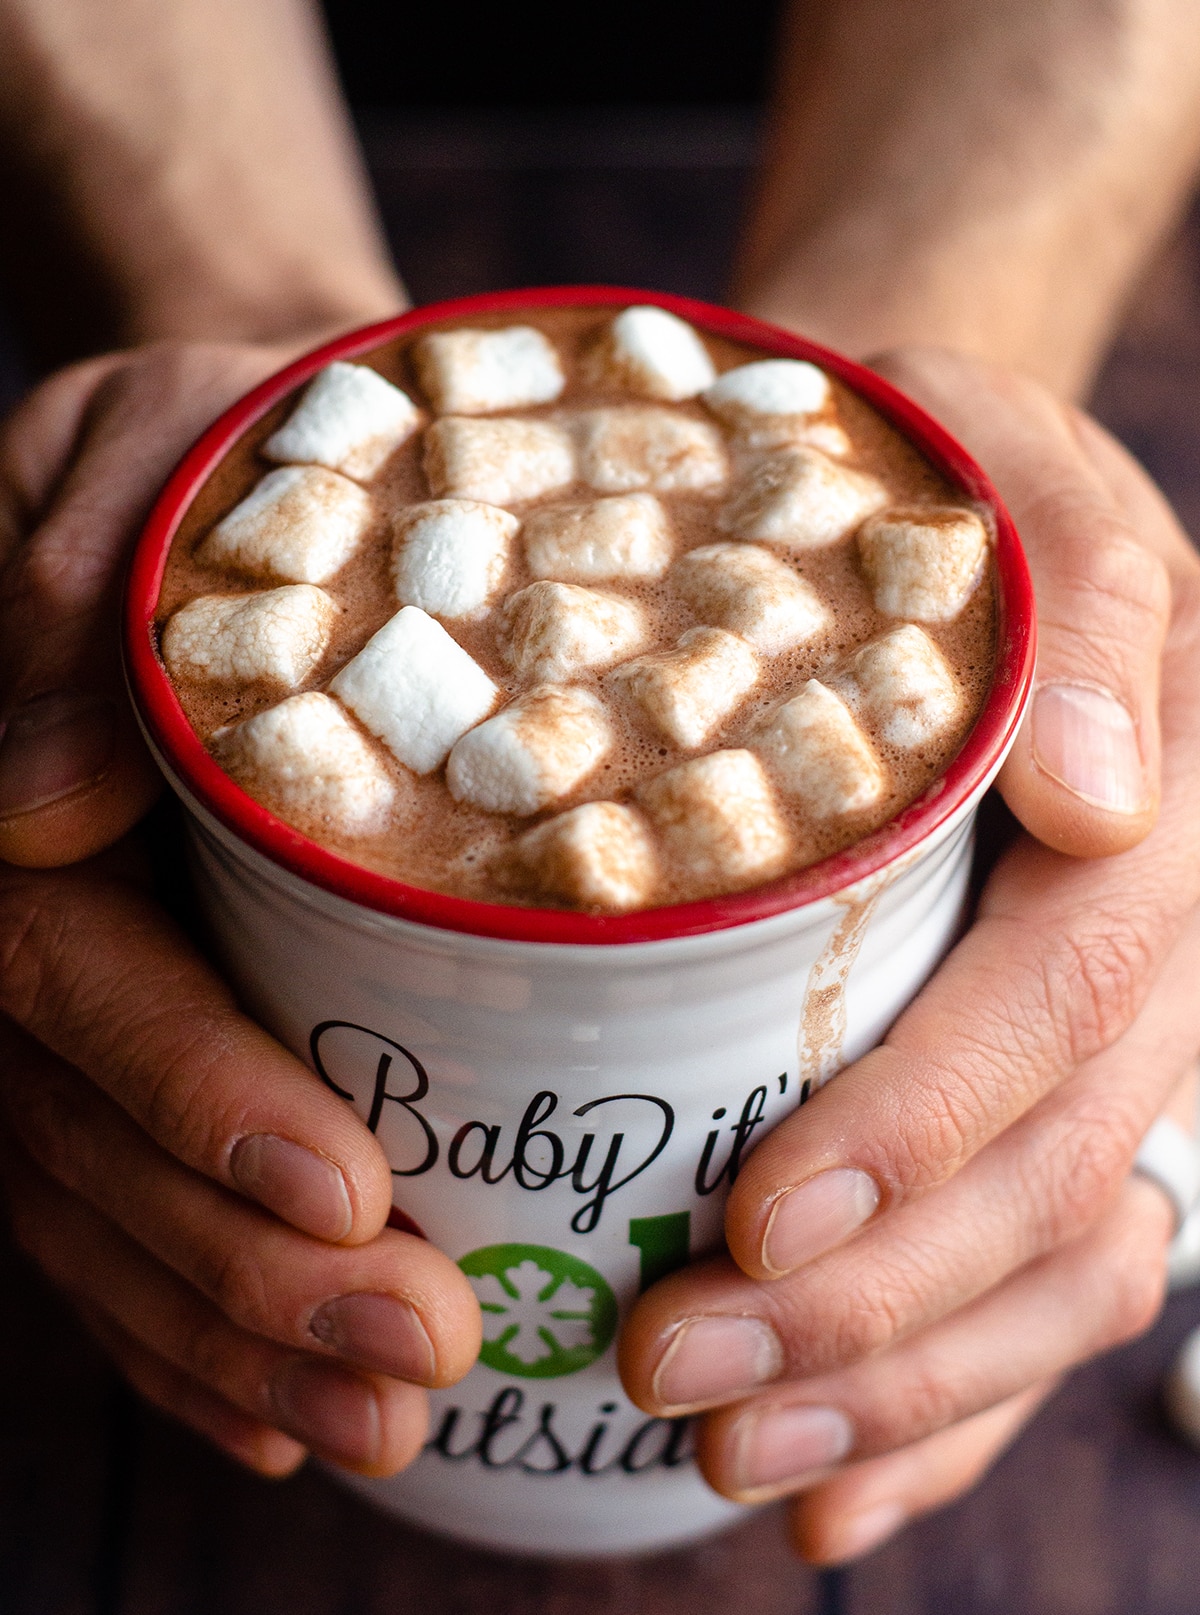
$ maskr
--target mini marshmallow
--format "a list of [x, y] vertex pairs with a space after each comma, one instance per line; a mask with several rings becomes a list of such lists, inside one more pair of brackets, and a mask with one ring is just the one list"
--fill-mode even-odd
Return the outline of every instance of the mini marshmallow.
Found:
[[625, 309], [612, 321], [591, 358], [590, 371], [593, 380], [621, 387], [646, 398], [675, 401], [691, 398], [713, 383], [716, 371], [702, 341], [692, 326], [665, 310], [652, 306], [636, 306]]
[[173, 677], [213, 683], [261, 682], [286, 690], [296, 690], [320, 661], [328, 645], [338, 607], [323, 589], [302, 583], [252, 595], [197, 597], [174, 613], [162, 632], [162, 658]]
[[648, 718], [674, 744], [689, 749], [704, 745], [736, 708], [758, 679], [758, 662], [753, 650], [741, 638], [720, 628], [700, 627], [685, 632], [674, 650], [646, 655], [616, 668], [608, 677], [614, 686], [630, 694]]
[[667, 855], [689, 896], [729, 890], [769, 879], [787, 866], [791, 844], [760, 761], [749, 750], [720, 750], [676, 766], [642, 786], [638, 795]]
[[719, 433], [707, 423], [662, 407], [627, 405], [582, 412], [576, 419], [582, 478], [600, 492], [617, 493], [644, 488], [658, 493], [705, 492], [723, 486], [729, 474], [726, 455]]
[[950, 621], [961, 612], [980, 578], [988, 545], [988, 531], [976, 513], [964, 508], [917, 507], [888, 509], [869, 519], [858, 532], [857, 543], [862, 570], [872, 590], [876, 608], [887, 615], [925, 622]]
[[740, 538], [803, 548], [831, 545], [841, 539], [888, 501], [886, 489], [873, 477], [836, 464], [817, 449], [797, 447], [766, 456], [750, 468], [717, 525]]
[[501, 638], [506, 657], [522, 678], [564, 682], [579, 672], [608, 667], [637, 650], [645, 640], [645, 626], [638, 604], [580, 586], [540, 580], [512, 595], [503, 607]]
[[354, 553], [373, 520], [371, 497], [354, 482], [322, 466], [289, 466], [269, 473], [210, 533], [196, 552], [202, 564], [216, 567], [231, 566], [255, 575], [274, 575], [295, 582], [320, 584], [328, 581]]
[[495, 872], [512, 888], [529, 890], [572, 907], [620, 912], [646, 905], [656, 880], [656, 863], [652, 845], [640, 816], [629, 807], [607, 801], [585, 803], [525, 832], [504, 854]]
[[961, 716], [964, 699], [952, 671], [929, 636], [917, 626], [908, 623], [868, 643], [855, 654], [847, 668], [830, 681], [849, 703], [875, 723], [885, 743], [908, 749], [929, 742], [948, 730]]
[[395, 545], [392, 570], [397, 599], [433, 614], [451, 618], [468, 616], [483, 609], [501, 581], [507, 563], [510, 543], [521, 523], [511, 513], [492, 505], [467, 500], [441, 500], [415, 505], [400, 512], [394, 523]]
[[512, 419], [478, 420], [450, 417], [433, 423], [425, 436], [425, 471], [434, 496], [473, 499], [502, 506], [536, 498], [570, 484], [575, 478], [574, 448], [570, 436], [560, 427], [546, 421]]
[[518, 325], [495, 330], [463, 329], [431, 333], [421, 338], [414, 347], [414, 358], [420, 380], [439, 414], [478, 415], [504, 409], [532, 406], [555, 400], [566, 382], [555, 349], [543, 334], [531, 327]]
[[491, 711], [500, 692], [494, 683], [437, 621], [415, 606], [406, 606], [387, 622], [331, 681], [328, 689], [354, 711], [366, 728], [379, 737], [399, 760], [418, 774], [429, 773], [443, 762], [458, 739]]
[[841, 698], [814, 678], [792, 699], [783, 704], [754, 742], [754, 749], [767, 763], [783, 792], [798, 799], [813, 818], [824, 819], [872, 807], [886, 789], [886, 776], [870, 745]]
[[410, 398], [368, 366], [334, 361], [315, 376], [288, 421], [263, 443], [261, 452], [268, 459], [283, 463], [315, 463], [362, 481], [373, 477], [392, 453], [418, 428], [421, 414]]
[[613, 579], [655, 579], [661, 577], [671, 562], [674, 545], [669, 519], [658, 500], [649, 493], [638, 493], [604, 498], [580, 505], [560, 506], [534, 512], [525, 520], [523, 537], [526, 559], [534, 576], [568, 582], [586, 582]]
[[816, 366], [805, 361], [777, 359], [751, 363], [728, 371], [703, 392], [703, 402], [736, 433], [740, 445], [755, 448], [776, 447], [804, 439], [813, 424], [809, 418], [827, 409], [832, 394], [827, 376]]
[[289, 818], [296, 816], [321, 821], [348, 835], [366, 835], [382, 830], [395, 800], [395, 787], [369, 745], [334, 699], [318, 691], [297, 695], [215, 736], [213, 750], [218, 761], [249, 793]]
[[747, 543], [729, 542], [705, 546], [688, 552], [677, 563], [671, 575], [680, 593], [703, 622], [731, 630], [764, 654], [776, 653], [810, 641], [828, 625], [829, 617], [816, 592], [783, 561], [766, 549]]
[[452, 795], [490, 812], [525, 815], [535, 813], [568, 794], [589, 774], [611, 746], [612, 732], [602, 704], [590, 691], [546, 685], [530, 691], [461, 738], [450, 753], [445, 779]]

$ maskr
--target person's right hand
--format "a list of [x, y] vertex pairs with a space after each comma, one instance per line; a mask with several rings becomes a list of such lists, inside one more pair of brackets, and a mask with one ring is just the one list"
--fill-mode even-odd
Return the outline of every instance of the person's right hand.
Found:
[[218, 412], [287, 358], [282, 348], [167, 346], [90, 361], [50, 379], [19, 408], [0, 434], [0, 709], [0, 1054], [0, 1165], [17, 1242], [68, 1295], [138, 1391], [262, 1473], [286, 1474], [311, 1450], [362, 1473], [388, 1474], [414, 1458], [425, 1436], [425, 1386], [451, 1384], [473, 1365], [481, 1335], [477, 1302], [456, 1265], [423, 1240], [385, 1227], [392, 1181], [381, 1147], [349, 1107], [238, 1009], [229, 990], [151, 898], [135, 826], [159, 788], [123, 692], [117, 643], [118, 599], [126, 557], [157, 489], [188, 444]]

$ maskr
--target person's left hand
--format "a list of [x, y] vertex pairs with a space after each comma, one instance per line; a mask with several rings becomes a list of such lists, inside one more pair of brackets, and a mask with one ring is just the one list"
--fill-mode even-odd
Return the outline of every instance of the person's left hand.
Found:
[[[747, 1502], [801, 1492], [793, 1520], [799, 1551], [818, 1563], [852, 1558], [972, 1485], [1071, 1365], [1148, 1327], [1160, 1306], [1173, 1213], [1160, 1189], [1128, 1173], [1139, 1141], [1191, 1069], [1200, 1045], [1200, 922], [1200, 563], [1156, 489], [1111, 437], [1032, 383], [943, 352], [894, 354], [879, 366], [955, 432], [991, 474], [1023, 534], [1038, 594], [1040, 647], [1034, 698], [999, 787], [1025, 829], [988, 879], [974, 925], [883, 1042], [764, 1139], [738, 1177], [726, 1215], [729, 1250], [667, 1278], [641, 1298], [622, 1335], [621, 1368], [629, 1393], [649, 1413], [705, 1412], [698, 1434], [701, 1469], [719, 1492]], [[1158, 793], [1160, 721], [1164, 784]]]

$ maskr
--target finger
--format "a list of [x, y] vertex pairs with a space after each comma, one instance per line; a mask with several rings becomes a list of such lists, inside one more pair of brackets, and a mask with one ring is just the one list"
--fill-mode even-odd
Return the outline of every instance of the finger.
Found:
[[[1028, 714], [999, 781], [1009, 805], [1034, 836], [1056, 849], [1078, 855], [1108, 855], [1136, 844], [1154, 824], [1159, 782], [1158, 696], [1160, 659], [1171, 610], [1171, 578], [1162, 559], [1128, 515], [1079, 443], [1071, 412], [1033, 381], [985, 370], [951, 354], [926, 351], [884, 361], [883, 368], [922, 402], [981, 460], [1012, 513], [1029, 559], [1037, 600], [1039, 646], [1035, 689]], [[1151, 529], [1165, 528], [1180, 558], [1187, 554], [1186, 542], [1164, 506], [1142, 513]]]
[[[124, 691], [118, 637], [119, 597], [127, 554], [156, 494], [176, 460], [205, 425], [276, 363], [268, 349], [163, 347], [107, 369], [84, 370], [56, 380], [53, 407], [21, 411], [8, 428], [4, 458], [11, 466], [36, 466], [63, 450], [63, 421], [72, 411], [56, 394], [82, 384], [87, 395], [53, 495], [33, 529], [12, 551], [0, 579], [0, 858], [19, 865], [49, 867], [81, 859], [115, 840], [143, 815], [160, 788], [160, 778], [141, 740]], [[28, 504], [37, 504], [38, 487], [30, 486]]]
[[811, 1486], [848, 1458], [862, 1459], [904, 1448], [1065, 1372], [1086, 1359], [1141, 1334], [1157, 1318], [1165, 1291], [1167, 1249], [1174, 1227], [1173, 1211], [1161, 1192], [1144, 1180], [1131, 1180], [1112, 1209], [1086, 1236], [1030, 1265], [973, 1303], [879, 1354], [833, 1374], [817, 1375], [707, 1416], [698, 1437], [698, 1457], [706, 1479], [719, 1491], [742, 1502], [757, 1502]]
[[1026, 1424], [1055, 1387], [1051, 1384], [1035, 1387], [1013, 1399], [903, 1451], [852, 1466], [798, 1500], [793, 1513], [793, 1541], [799, 1556], [816, 1565], [832, 1565], [855, 1559], [875, 1549], [910, 1522], [969, 1491]]
[[[388, 1229], [368, 1245], [334, 1246], [309, 1239], [182, 1166], [144, 1136], [122, 1111], [61, 1063], [27, 1058], [17, 1100], [10, 1089], [6, 1102], [8, 1121], [22, 1149], [61, 1190], [85, 1201], [210, 1300], [240, 1330], [277, 1343], [425, 1385], [452, 1384], [472, 1366], [480, 1341], [479, 1310], [470, 1285], [454, 1263], [424, 1240]], [[59, 1260], [60, 1230], [23, 1214], [24, 1238], [42, 1265]]]
[[[258, 1202], [315, 1238], [357, 1241], [373, 1238], [386, 1221], [392, 1197], [392, 1176], [380, 1146], [346, 1102], [237, 1009], [232, 994], [148, 898], [90, 869], [52, 875], [0, 873], [0, 1007], [35, 1038], [100, 1085], [164, 1150], [198, 1171]], [[66, 1116], [63, 1129], [82, 1151], [86, 1143]]]

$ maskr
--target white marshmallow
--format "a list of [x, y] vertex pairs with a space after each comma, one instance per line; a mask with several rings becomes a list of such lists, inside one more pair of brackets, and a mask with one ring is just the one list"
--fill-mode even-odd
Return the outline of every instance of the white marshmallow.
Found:
[[960, 720], [964, 697], [951, 670], [934, 643], [918, 626], [906, 624], [868, 643], [855, 654], [846, 668], [829, 681], [848, 703], [874, 723], [885, 742], [902, 748], [914, 748], [938, 737]]
[[462, 737], [450, 753], [445, 779], [452, 795], [490, 812], [528, 815], [538, 811], [570, 793], [592, 770], [611, 746], [612, 732], [601, 702], [587, 690], [544, 685], [526, 693], [506, 708]]
[[814, 589], [789, 566], [767, 549], [747, 543], [729, 542], [705, 546], [686, 553], [676, 564], [671, 579], [701, 621], [735, 632], [762, 653], [772, 654], [809, 642], [827, 626], [830, 618]]
[[647, 398], [671, 401], [687, 400], [711, 385], [716, 373], [702, 340], [691, 326], [666, 310], [653, 306], [636, 306], [625, 309], [612, 321], [596, 349], [589, 370], [593, 380], [607, 382]]
[[444, 761], [456, 741], [490, 712], [500, 691], [495, 684], [438, 622], [417, 607], [406, 606], [387, 622], [331, 681], [328, 689], [354, 711], [366, 728], [379, 737], [399, 760], [418, 774], [429, 773]]
[[255, 575], [274, 575], [295, 582], [326, 583], [356, 551], [374, 517], [370, 496], [354, 482], [321, 466], [290, 466], [271, 472], [207, 535], [196, 556], [206, 566], [231, 566]]
[[295, 690], [315, 668], [328, 646], [338, 606], [321, 588], [301, 583], [251, 595], [197, 597], [174, 613], [161, 636], [163, 659], [174, 678], [199, 680], [209, 683], [261, 682], [286, 690]]
[[499, 586], [508, 561], [510, 543], [520, 524], [517, 518], [502, 508], [474, 501], [442, 500], [415, 505], [401, 511], [394, 521], [393, 577], [397, 599], [436, 615], [453, 618], [479, 613]]
[[976, 513], [964, 508], [919, 507], [886, 510], [869, 519], [858, 532], [857, 543], [862, 570], [872, 589], [876, 608], [887, 615], [928, 622], [949, 621], [959, 615], [980, 579], [988, 546], [988, 531]]
[[560, 395], [565, 380], [555, 349], [543, 334], [531, 327], [517, 325], [494, 330], [464, 329], [431, 333], [418, 340], [413, 351], [419, 377], [439, 414], [477, 415], [504, 409], [532, 406], [552, 401]]
[[374, 476], [393, 452], [418, 428], [421, 413], [405, 393], [367, 366], [334, 361], [315, 376], [288, 420], [261, 445], [265, 458], [283, 463], [315, 463], [364, 482]]
[[740, 446], [755, 448], [776, 447], [803, 440], [810, 441], [807, 434], [815, 424], [810, 418], [824, 411], [830, 403], [831, 391], [827, 375], [816, 366], [805, 361], [777, 359], [754, 362], [726, 372], [703, 393], [703, 402], [735, 432]]
[[752, 745], [772, 771], [783, 792], [798, 799], [813, 818], [824, 819], [872, 807], [886, 789], [886, 776], [875, 754], [842, 699], [814, 678], [778, 710]]
[[636, 603], [579, 586], [540, 580], [513, 594], [502, 608], [501, 642], [507, 658], [521, 677], [563, 683], [579, 672], [609, 667], [638, 649], [646, 638], [642, 612]]
[[690, 897], [730, 890], [769, 879], [781, 872], [789, 859], [790, 842], [760, 761], [747, 749], [719, 750], [677, 766], [643, 785], [638, 794], [676, 874]]
[[656, 879], [656, 862], [653, 847], [640, 816], [629, 807], [606, 801], [585, 803], [527, 831], [506, 851], [495, 872], [512, 888], [528, 890], [575, 908], [620, 912], [647, 905]]
[[323, 821], [327, 826], [350, 835], [367, 835], [383, 829], [395, 800], [395, 788], [378, 758], [336, 701], [319, 691], [294, 695], [276, 706], [218, 734], [212, 748], [218, 761], [249, 793], [286, 816]]
[[674, 545], [669, 519], [658, 500], [648, 492], [599, 499], [585, 504], [554, 507], [532, 513], [524, 522], [523, 539], [526, 558], [534, 577], [570, 582], [661, 577], [671, 562]]
[[582, 478], [600, 492], [619, 493], [643, 488], [657, 493], [706, 492], [721, 487], [728, 478], [728, 466], [724, 447], [717, 431], [707, 423], [662, 407], [627, 405], [582, 412], [576, 419]]
[[679, 746], [691, 749], [704, 745], [735, 710], [758, 679], [758, 661], [752, 649], [740, 638], [720, 628], [700, 627], [685, 632], [674, 650], [647, 655], [616, 668], [609, 676], [610, 683], [631, 695], [648, 718], [666, 737]]
[[434, 496], [473, 499], [502, 506], [540, 497], [570, 484], [576, 475], [572, 439], [562, 428], [547, 421], [514, 419], [476, 420], [450, 416], [431, 425], [425, 436], [425, 471]]
[[804, 548], [831, 545], [846, 536], [866, 517], [887, 502], [887, 491], [875, 478], [836, 464], [816, 448], [797, 447], [766, 456], [750, 468], [717, 524], [740, 538]]

